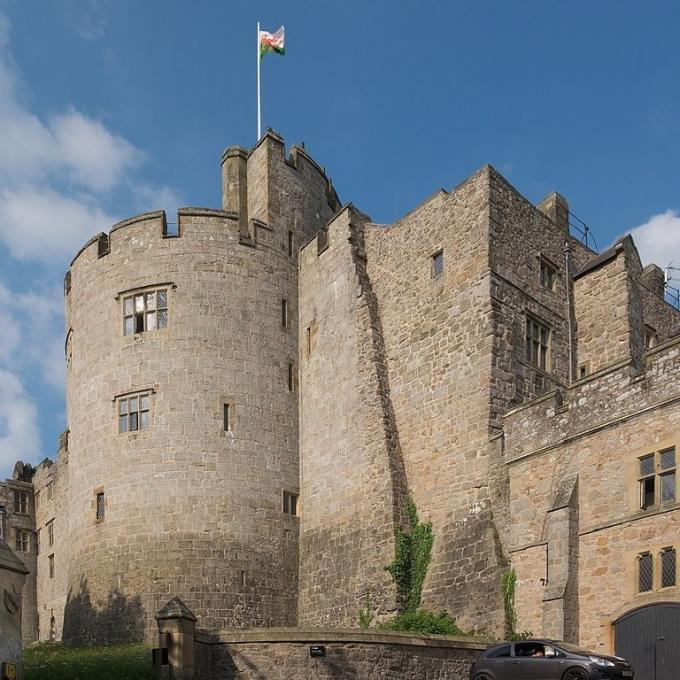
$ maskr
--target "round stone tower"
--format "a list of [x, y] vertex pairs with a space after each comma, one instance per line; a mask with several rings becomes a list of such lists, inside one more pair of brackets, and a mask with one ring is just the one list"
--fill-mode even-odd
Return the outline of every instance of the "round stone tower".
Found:
[[198, 617], [201, 628], [295, 625], [297, 616], [298, 523], [296, 504], [298, 490], [297, 307], [297, 247], [322, 228], [340, 204], [322, 169], [299, 147], [286, 158], [282, 139], [269, 131], [250, 152], [235, 146], [222, 155], [223, 210], [181, 208], [174, 230], [161, 212], [144, 214], [122, 222], [87, 243], [74, 258], [65, 281], [67, 339], [68, 473], [68, 588], [62, 637], [68, 641], [140, 639], [155, 632], [154, 614], [172, 597], [180, 597]]

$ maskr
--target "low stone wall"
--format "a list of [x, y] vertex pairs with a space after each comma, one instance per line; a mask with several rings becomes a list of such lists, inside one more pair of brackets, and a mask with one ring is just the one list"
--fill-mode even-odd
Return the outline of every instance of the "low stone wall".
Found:
[[[422, 636], [384, 631], [307, 629], [295, 628], [291, 629], [267, 629], [243, 631], [222, 631], [212, 634], [196, 633], [194, 640], [195, 678], [199, 680], [303, 680], [348, 679], [365, 680], [371, 678], [386, 680], [469, 680], [469, 673], [472, 662], [489, 643], [476, 639], [441, 636]], [[321, 652], [323, 647], [324, 656], [312, 656], [313, 651]]]

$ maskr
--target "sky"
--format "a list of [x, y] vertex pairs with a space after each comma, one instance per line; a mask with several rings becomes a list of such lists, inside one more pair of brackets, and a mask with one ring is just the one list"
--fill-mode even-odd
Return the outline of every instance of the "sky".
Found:
[[286, 26], [286, 56], [268, 55], [262, 63], [263, 127], [275, 128], [289, 144], [302, 143], [332, 178], [343, 202], [352, 202], [379, 223], [392, 223], [440, 187], [450, 189], [488, 162], [534, 203], [555, 189], [566, 197], [574, 214], [589, 224], [601, 248], [632, 231], [644, 262], [680, 265], [680, 4], [675, 1], [583, 0], [390, 1], [302, 0], [247, 2], [233, 0], [0, 0], [0, 328], [0, 477], [10, 476], [15, 460], [36, 463], [55, 454], [58, 434], [66, 428], [64, 377], [63, 277], [76, 250], [91, 237], [124, 217], [163, 207], [172, 215], [179, 206], [220, 207], [220, 154], [229, 145], [252, 146], [256, 140], [256, 21], [267, 31]]

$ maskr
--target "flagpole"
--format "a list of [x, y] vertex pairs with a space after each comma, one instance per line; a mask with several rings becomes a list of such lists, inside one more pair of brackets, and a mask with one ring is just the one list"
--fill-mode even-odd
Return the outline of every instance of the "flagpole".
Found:
[[261, 105], [260, 82], [260, 61], [261, 63], [260, 54], [260, 24], [258, 20], [257, 25], [257, 141], [259, 141], [261, 134]]

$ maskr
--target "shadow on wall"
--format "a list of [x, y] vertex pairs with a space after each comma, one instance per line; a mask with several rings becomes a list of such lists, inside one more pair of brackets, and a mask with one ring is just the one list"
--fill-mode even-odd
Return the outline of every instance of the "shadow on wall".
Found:
[[145, 613], [139, 597], [127, 598], [117, 589], [111, 589], [106, 602], [95, 607], [92, 602], [87, 579], [81, 578], [77, 594], [69, 590], [65, 607], [62, 640], [66, 645], [90, 645], [106, 643], [136, 642], [144, 640], [144, 621]]

